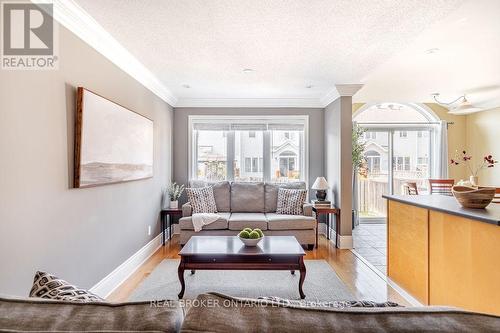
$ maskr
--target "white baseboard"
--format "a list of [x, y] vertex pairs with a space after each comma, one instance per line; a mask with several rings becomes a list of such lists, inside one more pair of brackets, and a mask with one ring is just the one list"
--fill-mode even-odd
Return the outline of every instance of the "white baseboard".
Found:
[[353, 247], [353, 238], [351, 235], [347, 236], [344, 236], [340, 235], [339, 240], [339, 246], [337, 246], [341, 249], [352, 249]]
[[161, 233], [144, 246], [100, 281], [90, 289], [91, 292], [103, 298], [106, 298], [127, 279], [153, 254], [161, 247], [162, 235]]
[[[344, 236], [340, 235], [339, 240], [339, 246], [337, 246], [341, 249], [352, 249], [353, 247], [353, 240], [352, 235], [346, 236]], [[322, 234], [326, 236], [327, 228], [326, 229], [326, 224], [320, 222], [318, 230], [320, 234]], [[333, 244], [337, 245], [336, 242], [336, 232], [332, 229], [330, 227], [330, 240]]]

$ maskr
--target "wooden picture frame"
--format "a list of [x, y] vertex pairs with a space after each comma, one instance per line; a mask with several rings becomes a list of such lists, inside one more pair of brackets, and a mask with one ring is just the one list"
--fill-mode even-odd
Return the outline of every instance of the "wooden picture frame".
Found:
[[74, 188], [90, 187], [145, 179], [153, 177], [154, 151], [154, 124], [152, 120], [119, 104], [112, 101], [83, 87], [77, 87], [77, 93], [74, 138], [74, 177], [73, 184]]

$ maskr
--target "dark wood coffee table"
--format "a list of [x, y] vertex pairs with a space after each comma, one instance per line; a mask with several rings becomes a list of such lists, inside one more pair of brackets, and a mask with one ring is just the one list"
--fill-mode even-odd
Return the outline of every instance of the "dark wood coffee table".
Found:
[[184, 270], [191, 270], [192, 275], [197, 270], [289, 270], [293, 275], [297, 269], [300, 273], [299, 284], [299, 293], [301, 298], [304, 299], [305, 295], [302, 288], [306, 273], [306, 269], [304, 263], [304, 259], [305, 252], [294, 236], [267, 236], [255, 247], [245, 247], [237, 236], [192, 236], [179, 253], [181, 260], [178, 270], [178, 275], [181, 285], [181, 290], [178, 296], [181, 300], [185, 292]]

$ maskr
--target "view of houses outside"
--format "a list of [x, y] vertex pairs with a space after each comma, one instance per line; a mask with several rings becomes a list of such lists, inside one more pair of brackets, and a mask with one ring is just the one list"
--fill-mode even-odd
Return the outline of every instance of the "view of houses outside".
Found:
[[[402, 194], [402, 185], [406, 182], [416, 182], [420, 191], [426, 191], [428, 186], [427, 180], [430, 176], [431, 162], [431, 128], [424, 128], [420, 130], [407, 130], [397, 127], [405, 124], [430, 122], [422, 114], [412, 108], [401, 105], [381, 104], [366, 110], [357, 117], [355, 121], [363, 124], [362, 126], [368, 128], [364, 135], [365, 148], [364, 155], [366, 162], [366, 169], [363, 175], [359, 176], [357, 184], [358, 188], [359, 209], [361, 218], [370, 218], [379, 219], [386, 216], [386, 204], [381, 195], [389, 193], [389, 168], [392, 168], [394, 194]], [[393, 135], [393, 147], [392, 158], [389, 149], [389, 135]], [[370, 123], [388, 123], [383, 126], [370, 126]]]
[[[235, 181], [264, 181], [264, 131], [235, 131], [231, 133], [227, 131], [214, 131], [200, 130], [197, 134], [197, 178], [212, 181], [223, 180], [227, 178], [227, 135], [234, 135], [234, 151], [233, 172]], [[304, 131], [289, 131], [271, 130], [270, 135], [271, 145], [270, 150], [271, 182], [283, 182], [301, 180], [301, 139]]]

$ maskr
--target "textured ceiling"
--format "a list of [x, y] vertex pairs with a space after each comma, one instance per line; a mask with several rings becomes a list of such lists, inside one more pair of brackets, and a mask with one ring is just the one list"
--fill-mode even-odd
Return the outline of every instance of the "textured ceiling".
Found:
[[[322, 98], [338, 84], [366, 82], [375, 69], [382, 65], [394, 55], [405, 50], [430, 26], [443, 19], [460, 6], [464, 0], [272, 0], [141, 0], [76, 0], [76, 2], [150, 70], [179, 98]], [[253, 68], [254, 72], [246, 74], [241, 71], [245, 68]]]
[[[407, 47], [396, 53], [384, 63], [376, 68], [361, 80], [366, 85], [355, 97], [355, 101], [372, 102], [388, 101], [411, 102], [423, 102], [432, 101], [431, 93], [439, 92], [442, 101], [451, 101], [463, 94], [467, 94], [468, 100], [477, 106], [487, 109], [500, 106], [500, 0], [475, 0], [467, 2], [438, 22], [428, 27]], [[429, 54], [425, 51], [433, 48], [440, 48], [437, 52]]]

